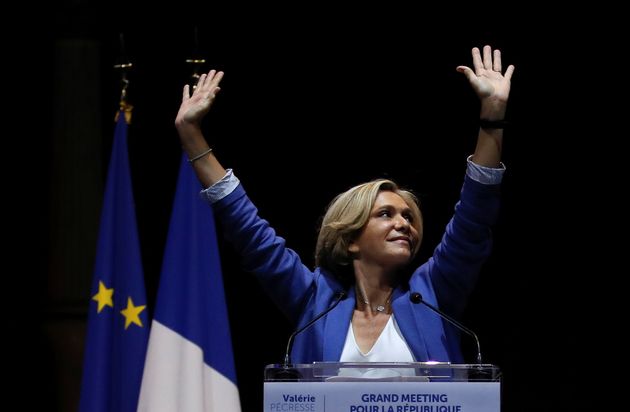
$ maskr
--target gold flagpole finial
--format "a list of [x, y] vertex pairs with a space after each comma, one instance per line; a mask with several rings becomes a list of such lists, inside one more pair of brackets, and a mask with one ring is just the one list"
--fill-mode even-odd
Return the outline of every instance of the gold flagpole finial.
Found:
[[121, 62], [116, 64], [112, 67], [121, 71], [121, 92], [119, 105], [119, 109], [116, 113], [115, 117], [115, 121], [118, 121], [119, 114], [121, 111], [124, 113], [127, 124], [131, 124], [131, 119], [133, 107], [128, 101], [128, 87], [130, 82], [127, 76], [128, 71], [134, 66], [128, 59], [125, 52], [124, 35], [120, 32], [120, 46], [121, 52], [119, 60]]
[[200, 77], [200, 72], [202, 67], [207, 61], [200, 55], [199, 48], [198, 29], [196, 25], [194, 28], [193, 50], [192, 55], [193, 57], [185, 60], [186, 63], [192, 65], [192, 72], [190, 80], [190, 87], [194, 90]]

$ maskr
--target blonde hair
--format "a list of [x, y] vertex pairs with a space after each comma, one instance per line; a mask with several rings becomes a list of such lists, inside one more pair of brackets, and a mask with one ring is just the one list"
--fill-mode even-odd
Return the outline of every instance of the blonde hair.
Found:
[[[336, 196], [330, 204], [323, 218], [318, 237], [315, 254], [315, 261], [316, 265], [332, 272], [344, 280], [353, 274], [351, 265], [352, 257], [348, 249], [352, 241], [356, 239], [368, 221], [377, 197], [380, 192], [389, 191], [400, 195], [410, 208], [413, 218], [411, 224], [420, 234], [421, 228], [421, 214], [418, 204], [418, 199], [412, 192], [402, 189], [393, 181], [385, 179], [378, 179], [354, 187]], [[420, 242], [415, 243], [411, 258], [415, 256], [420, 246]]]

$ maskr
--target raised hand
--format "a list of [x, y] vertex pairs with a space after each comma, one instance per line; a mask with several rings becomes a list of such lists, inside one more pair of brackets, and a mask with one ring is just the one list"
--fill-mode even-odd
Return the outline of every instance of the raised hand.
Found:
[[502, 75], [502, 67], [501, 54], [500, 50], [495, 49], [493, 54], [491, 47], [487, 45], [483, 47], [483, 58], [480, 51], [477, 47], [472, 49], [472, 54], [474, 71], [470, 68], [466, 66], [458, 66], [456, 71], [465, 74], [471, 85], [483, 104], [487, 100], [491, 101], [495, 104], [505, 104], [508, 99], [514, 66], [510, 64]]
[[185, 84], [183, 91], [182, 102], [175, 121], [176, 125], [181, 126], [186, 123], [198, 126], [203, 118], [208, 112], [217, 94], [220, 90], [219, 84], [224, 74], [222, 71], [217, 71], [213, 69], [206, 74], [201, 75], [195, 88], [190, 96], [189, 86]]

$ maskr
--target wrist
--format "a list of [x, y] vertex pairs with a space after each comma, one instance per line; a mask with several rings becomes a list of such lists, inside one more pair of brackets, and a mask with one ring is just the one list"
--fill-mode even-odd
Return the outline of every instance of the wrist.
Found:
[[205, 144], [205, 140], [199, 126], [186, 122], [176, 123], [176, 129], [178, 133], [182, 146], [187, 147], [197, 147], [201, 145]]
[[493, 120], [482, 118], [479, 121], [479, 125], [481, 129], [489, 130], [490, 129], [503, 129], [509, 126], [510, 124], [509, 122], [503, 119]]
[[213, 149], [212, 148], [208, 148], [198, 153], [191, 157], [190, 155], [187, 162], [191, 163], [191, 164], [200, 159], [201, 159], [211, 153]]
[[495, 121], [503, 120], [505, 118], [506, 108], [506, 102], [498, 101], [483, 101], [481, 105], [480, 115], [480, 119]]

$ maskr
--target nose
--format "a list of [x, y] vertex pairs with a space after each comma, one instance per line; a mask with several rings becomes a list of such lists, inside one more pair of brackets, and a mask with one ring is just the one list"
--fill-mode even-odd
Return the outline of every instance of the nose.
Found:
[[409, 221], [402, 216], [399, 216], [396, 220], [395, 228], [399, 231], [405, 232], [405, 233], [409, 231], [410, 224]]

